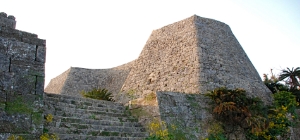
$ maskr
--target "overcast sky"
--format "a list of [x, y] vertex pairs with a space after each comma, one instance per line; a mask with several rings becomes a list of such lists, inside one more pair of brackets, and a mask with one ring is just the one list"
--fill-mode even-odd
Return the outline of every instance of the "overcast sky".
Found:
[[262, 73], [269, 73], [271, 68], [278, 71], [287, 67], [296, 67], [300, 66], [299, 60], [300, 48], [300, 0], [201, 0], [184, 0], [180, 1], [172, 0], [111, 0], [107, 1], [93, 0], [47, 0], [1, 0], [0, 12], [5, 12], [9, 15], [15, 15], [17, 22], [17, 29], [33, 33], [38, 34], [39, 38], [46, 39], [47, 43], [46, 78], [45, 87], [50, 80], [71, 67], [93, 68], [97, 69], [114, 67], [132, 61], [138, 57], [152, 31], [175, 22], [189, 17], [195, 14], [199, 16], [214, 19], [228, 24], [262, 78]]

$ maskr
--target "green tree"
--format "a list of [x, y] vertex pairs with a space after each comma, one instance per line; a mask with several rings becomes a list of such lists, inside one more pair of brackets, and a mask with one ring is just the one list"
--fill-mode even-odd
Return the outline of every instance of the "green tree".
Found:
[[272, 71], [272, 68], [271, 71], [271, 77], [269, 78], [267, 74], [263, 74], [263, 81], [266, 86], [270, 89], [273, 94], [280, 91], [289, 91], [289, 88], [285, 85], [281, 83], [280, 82], [279, 78], [274, 75]]
[[300, 88], [300, 85], [298, 79], [300, 76], [300, 67], [296, 67], [298, 68], [293, 69], [295, 68], [289, 69], [290, 68], [284, 69], [283, 69], [279, 76], [279, 80], [281, 81], [287, 78], [289, 79], [286, 81], [288, 81], [287, 84], [289, 84], [291, 89], [293, 90], [298, 89], [299, 86]]

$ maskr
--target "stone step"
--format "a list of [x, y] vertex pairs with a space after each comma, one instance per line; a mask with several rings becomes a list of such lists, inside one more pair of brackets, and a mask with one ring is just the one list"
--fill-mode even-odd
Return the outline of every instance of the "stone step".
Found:
[[81, 109], [96, 110], [116, 113], [125, 113], [123, 112], [127, 110], [122, 106], [123, 107], [109, 107], [101, 105], [96, 106], [98, 107], [93, 106], [89, 106], [84, 104], [77, 105], [79, 104], [70, 104], [62, 102], [46, 101], [45, 104], [49, 105], [55, 108], [63, 108], [64, 110], [73, 109]]
[[[91, 125], [89, 124], [96, 125], [101, 125], [106, 126], [104, 125], [111, 126], [116, 126], [133, 127], [141, 127], [143, 126], [139, 123], [135, 121], [127, 121], [127, 122], [123, 120], [119, 119], [115, 120], [103, 120], [87, 119], [71, 118], [67, 117], [63, 117], [59, 119], [56, 118], [60, 118], [58, 116], [54, 116], [53, 120], [52, 122], [47, 124], [47, 126], [58, 127], [63, 123], [69, 123], [84, 124]], [[125, 119], [127, 119], [126, 117]]]
[[[81, 99], [80, 100], [72, 99], [58, 99], [54, 98], [54, 99], [50, 97], [46, 97], [45, 100], [48, 104], [52, 105], [56, 105], [61, 104], [72, 107], [82, 108], [93, 107], [108, 108], [118, 110], [125, 110], [125, 108], [124, 106], [113, 102], [107, 101], [103, 102], [103, 100], [98, 100], [90, 102], [89, 100], [85, 101], [80, 101]], [[108, 102], [111, 104], [106, 104], [106, 102]]]
[[138, 121], [135, 117], [131, 116], [128, 110], [121, 104], [108, 101], [98, 100], [86, 98], [76, 97], [65, 95], [53, 94], [49, 94], [45, 93], [44, 100], [44, 115], [50, 114], [54, 115], [51, 123], [45, 123], [44, 130], [50, 133], [56, 133], [61, 140], [88, 140], [86, 139], [95, 140], [141, 140], [148, 136], [146, 130]]
[[111, 125], [115, 125], [119, 126], [119, 125], [123, 124], [123, 126], [130, 126], [138, 127], [142, 125], [137, 122], [137, 119], [133, 118], [132, 119], [130, 118], [110, 118], [112, 119], [107, 118], [93, 119], [95, 118], [85, 119], [74, 117], [66, 117], [54, 116], [51, 122], [46, 125], [58, 127], [62, 122], [65, 123], [72, 123], [89, 124], [104, 125], [106, 124]]
[[111, 136], [94, 136], [86, 135], [70, 134], [60, 134], [58, 135], [60, 139], [61, 140], [143, 140], [146, 138], [142, 137], [127, 137]]
[[101, 127], [94, 129], [87, 129], [69, 128], [63, 128], [49, 127], [45, 127], [45, 129], [47, 129], [49, 133], [64, 134], [75, 134], [80, 135], [99, 136], [110, 136], [129, 137], [147, 137], [149, 133], [145, 132], [140, 132], [138, 128], [136, 129], [124, 127], [125, 128], [117, 127]]
[[89, 110], [84, 110], [81, 112], [79, 111], [78, 113], [77, 111], [73, 113], [74, 112], [62, 111], [51, 111], [47, 110], [49, 111], [45, 111], [45, 114], [51, 114], [58, 117], [57, 119], [59, 119], [63, 117], [75, 118], [82, 119], [86, 119], [103, 120], [110, 120], [126, 122], [131, 122], [138, 121], [135, 117], [131, 116], [128, 115], [130, 114], [121, 114], [101, 112], [97, 111]]
[[44, 128], [66, 128], [74, 130], [76, 129], [87, 130], [100, 130], [112, 132], [144, 132], [146, 131], [145, 128], [141, 127], [128, 127], [121, 125], [123, 126], [105, 125], [101, 125], [89, 124], [71, 123], [67, 123], [63, 122], [57, 127], [47, 126]]
[[76, 114], [80, 114], [97, 115], [107, 116], [114, 117], [124, 117], [128, 116], [128, 114], [124, 112], [122, 113], [115, 113], [111, 111], [107, 110], [91, 110], [83, 109], [67, 108], [55, 108], [55, 110], [51, 110], [52, 113], [54, 114], [58, 114], [58, 115], [60, 114], [70, 116], [68, 115], [73, 116]]
[[102, 100], [98, 100], [89, 98], [77, 97], [67, 95], [55, 94], [45, 93], [44, 99], [47, 101], [64, 102], [64, 103], [73, 104], [84, 104], [88, 106], [101, 107], [109, 106], [114, 107], [121, 108], [125, 109], [125, 108], [122, 104], [109, 101]]

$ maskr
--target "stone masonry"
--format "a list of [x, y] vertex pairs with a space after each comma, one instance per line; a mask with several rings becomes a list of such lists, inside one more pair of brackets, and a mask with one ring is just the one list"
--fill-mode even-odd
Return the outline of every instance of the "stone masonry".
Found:
[[[94, 70], [79, 68], [72, 68], [68, 74], [67, 78], [58, 78], [64, 75], [58, 77], [51, 80], [50, 84], [46, 88], [46, 92], [62, 94], [78, 94], [82, 90], [89, 90], [93, 87], [104, 87], [111, 91], [116, 95], [121, 92], [121, 97], [118, 101], [124, 103], [128, 102], [123, 95], [129, 91], [134, 91], [135, 97], [137, 98], [145, 96], [145, 94], [158, 91], [168, 91], [186, 93], [204, 93], [215, 88], [223, 86], [230, 88], [244, 88], [252, 96], [257, 96], [261, 98], [266, 102], [272, 101], [270, 92], [264, 85], [256, 70], [239, 43], [231, 31], [228, 25], [218, 21], [200, 17], [195, 15], [191, 17], [178, 22], [174, 23], [153, 31], [138, 59], [127, 64], [116, 70], [118, 68]], [[54, 86], [56, 83], [63, 83], [61, 91], [57, 90], [59, 86]]]
[[82, 91], [88, 91], [92, 89], [93, 88], [105, 88], [109, 90], [110, 92], [117, 93], [121, 90], [121, 88], [129, 73], [133, 63], [135, 62], [133, 60], [132, 62], [116, 67], [109, 69], [86, 69], [82, 68], [72, 67], [60, 75], [50, 81], [49, 85], [45, 88], [45, 92], [50, 93], [62, 94], [76, 96], [81, 96], [79, 93]]
[[14, 16], [9, 16], [5, 13], [0, 13], [0, 139], [6, 139], [9, 135], [14, 134], [22, 136], [29, 139], [34, 139], [32, 136], [38, 135], [42, 133], [42, 111], [44, 87], [44, 79], [46, 47], [46, 41], [38, 38], [37, 35], [15, 29], [16, 23]]
[[[182, 126], [182, 130], [185, 134], [186, 138], [192, 139], [196, 139], [207, 136], [207, 130], [212, 116], [206, 111], [207, 100], [202, 94], [219, 87], [226, 87], [230, 89], [238, 88], [242, 88], [246, 90], [249, 96], [259, 97], [267, 104], [271, 103], [272, 99], [270, 90], [263, 83], [256, 70], [232, 32], [229, 26], [224, 23], [211, 19], [203, 18], [195, 15], [186, 19], [174, 23], [153, 31], [139, 57], [135, 60], [127, 64], [111, 69], [106, 69], [94, 70], [79, 68], [71, 68], [65, 73], [51, 80], [50, 84], [46, 87], [46, 92], [60, 94], [64, 94], [78, 96], [81, 90], [90, 90], [94, 87], [98, 87], [105, 88], [112, 92], [116, 101], [126, 105], [131, 109], [143, 124], [146, 124], [155, 118], [165, 121], [170, 124], [180, 122], [178, 125]], [[244, 136], [238, 134], [237, 139]]]

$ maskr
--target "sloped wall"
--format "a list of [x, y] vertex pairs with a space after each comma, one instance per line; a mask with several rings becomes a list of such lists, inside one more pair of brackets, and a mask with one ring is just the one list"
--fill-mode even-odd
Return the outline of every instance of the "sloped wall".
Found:
[[146, 44], [144, 48], [132, 69], [127, 78], [122, 89], [123, 92], [126, 93], [130, 91], [134, 91], [136, 98], [139, 98], [145, 96], [145, 94], [152, 92], [161, 91], [169, 91], [187, 93], [199, 93], [199, 61], [198, 57], [196, 29], [194, 23], [194, 16], [186, 19], [169, 25], [153, 31]]
[[[245, 89], [250, 96], [257, 96], [267, 103], [272, 102], [271, 93], [263, 83], [257, 72], [241, 46], [231, 31], [227, 24], [211, 19], [203, 18], [195, 15], [191, 17], [174, 23], [153, 31], [140, 55], [127, 78], [122, 89], [124, 97], [130, 92], [134, 92], [135, 99], [145, 97], [149, 93], [159, 91], [166, 91], [186, 93], [205, 93], [210, 90], [220, 87], [226, 87], [230, 89], [241, 88]], [[124, 100], [125, 104], [128, 101]]]
[[198, 16], [194, 16], [194, 23], [196, 28], [197, 36], [197, 40], [198, 58], [200, 63], [199, 72], [199, 83], [201, 94], [219, 87], [228, 87], [229, 89], [242, 88], [246, 90], [250, 96], [260, 97], [264, 102], [269, 103], [272, 101], [271, 94], [270, 90], [264, 85], [258, 73], [245, 52], [232, 32], [229, 26], [224, 23], [215, 20], [204, 18]]
[[14, 16], [8, 16], [4, 13], [0, 13], [0, 139], [6, 139], [11, 134], [22, 135], [26, 139], [31, 139], [42, 132], [42, 111], [43, 99], [45, 68], [46, 43], [45, 40], [39, 39], [37, 35], [21, 31], [15, 29], [16, 22]]
[[71, 68], [67, 70], [58, 76], [52, 79], [51, 80], [47, 86], [44, 91], [47, 93], [51, 93], [60, 94], [67, 78], [69, 74], [69, 73], [71, 70]]

